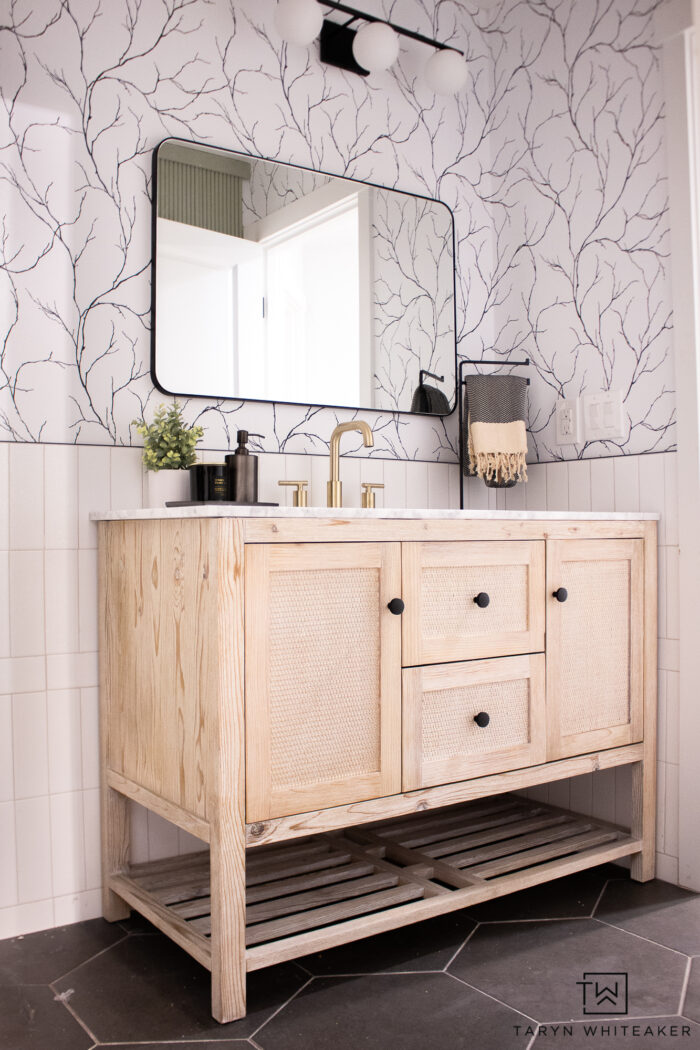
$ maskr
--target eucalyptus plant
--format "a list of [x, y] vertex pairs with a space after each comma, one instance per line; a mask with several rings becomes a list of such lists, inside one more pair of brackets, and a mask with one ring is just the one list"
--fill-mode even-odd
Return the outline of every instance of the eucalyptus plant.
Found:
[[143, 462], [145, 469], [151, 471], [158, 471], [166, 469], [186, 469], [193, 465], [196, 459], [195, 448], [197, 443], [202, 437], [204, 432], [202, 427], [198, 425], [188, 427], [184, 424], [182, 416], [182, 406], [176, 401], [171, 405], [161, 404], [156, 411], [153, 422], [149, 425], [142, 419], [132, 421], [137, 431], [144, 439]]

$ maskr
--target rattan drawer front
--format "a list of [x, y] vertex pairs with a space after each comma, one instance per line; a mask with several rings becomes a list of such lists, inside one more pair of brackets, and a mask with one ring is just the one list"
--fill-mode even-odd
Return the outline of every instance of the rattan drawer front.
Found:
[[247, 818], [249, 822], [377, 797], [400, 789], [400, 618], [389, 613], [387, 602], [400, 595], [400, 550], [398, 544], [323, 544], [257, 545], [246, 547], [246, 680]]
[[[643, 655], [641, 642], [643, 633], [643, 569], [641, 540], [593, 540], [550, 541], [547, 556], [547, 627], [549, 759], [635, 742], [642, 738]], [[558, 602], [552, 593], [562, 587], [567, 591], [566, 601]]]
[[[546, 745], [544, 714], [545, 680], [544, 655], [539, 654], [437, 666], [405, 669], [403, 673], [404, 713], [403, 736], [403, 789], [409, 790], [462, 780], [538, 763], [544, 760]], [[489, 715], [489, 724], [481, 728], [473, 719], [481, 712]]]
[[[406, 607], [403, 617], [403, 665], [407, 666], [542, 651], [544, 647], [544, 541], [507, 541], [503, 542], [403, 543], [403, 590]], [[488, 604], [481, 608], [474, 600], [479, 595], [488, 595]]]

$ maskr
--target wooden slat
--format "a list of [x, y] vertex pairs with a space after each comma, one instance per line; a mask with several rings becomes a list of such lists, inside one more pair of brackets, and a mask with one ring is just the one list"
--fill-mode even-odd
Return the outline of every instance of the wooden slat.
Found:
[[108, 785], [115, 790], [198, 838], [206, 842], [210, 841], [210, 827], [208, 821], [161, 797], [113, 770], [108, 769], [106, 775]]
[[281, 878], [287, 878], [297, 875], [339, 866], [347, 863], [350, 859], [350, 854], [346, 851], [334, 853], [324, 853], [319, 857], [286, 864], [280, 864], [270, 868], [264, 868], [248, 877], [246, 881], [246, 886], [253, 886]]
[[[449, 830], [445, 828], [437, 832], [429, 833], [408, 837], [391, 835], [391, 839], [408, 848], [422, 849], [424, 853], [429, 845], [439, 849], [441, 843], [453, 841], [462, 834], [467, 836], [491, 829], [507, 829], [509, 825], [522, 821], [526, 811], [522, 810], [507, 811], [496, 816], [476, 821], [461, 821]], [[533, 813], [541, 812], [538, 807], [533, 807]]]
[[255, 905], [247, 908], [247, 926], [288, 915], [295, 914], [322, 906], [329, 903], [346, 900], [383, 890], [397, 885], [399, 879], [396, 875], [385, 872], [381, 872], [367, 877], [329, 886], [304, 893], [289, 895]]
[[300, 845], [293, 843], [284, 844], [269, 853], [261, 854], [256, 851], [247, 856], [246, 863], [246, 871], [252, 873], [276, 865], [282, 868], [287, 861], [296, 861], [328, 855], [331, 849], [330, 844], [325, 840], [319, 838]]
[[189, 871], [195, 869], [199, 866], [209, 867], [209, 850], [204, 850], [196, 852], [170, 857], [154, 861], [147, 861], [130, 864], [128, 872], [129, 876], [136, 879], [142, 876], [150, 876], [173, 871]]
[[425, 834], [426, 829], [432, 834], [462, 826], [470, 826], [473, 819], [491, 817], [498, 819], [502, 814], [509, 813], [518, 814], [535, 806], [524, 800], [520, 800], [506, 796], [486, 805], [473, 803], [451, 808], [444, 813], [428, 810], [407, 820], [398, 820], [384, 821], [373, 825], [371, 830], [389, 838], [404, 840], [404, 835], [414, 835]]
[[313, 873], [309, 873], [248, 888], [246, 895], [248, 905], [254, 904], [281, 895], [303, 891], [371, 874], [376, 868], [373, 861], [351, 863], [341, 867], [321, 870]]
[[187, 922], [168, 908], [158, 903], [153, 897], [127, 876], [115, 875], [109, 879], [109, 888], [138, 911], [154, 925], [208, 969], [212, 969], [212, 957], [210, 943], [193, 928], [192, 924]]
[[618, 840], [619, 836], [610, 831], [598, 830], [592, 831], [551, 843], [480, 865], [473, 869], [474, 873], [486, 878], [531, 866], [563, 854], [575, 852], [579, 849], [588, 848], [604, 843]]
[[[397, 865], [403, 865], [403, 872], [409, 872], [416, 861], [426, 864], [429, 872], [429, 879], [438, 879], [449, 887], [456, 888], [464, 887], [473, 883], [473, 879], [438, 861], [434, 861], [413, 850], [408, 850], [396, 843], [388, 843], [387, 848], [388, 860], [384, 862], [387, 867], [391, 866], [398, 870], [402, 869]], [[366, 849], [369, 846], [378, 844], [381, 840], [379, 836], [363, 829], [351, 829], [347, 834], [351, 836]], [[437, 895], [451, 892], [439, 883], [428, 882], [429, 895]], [[392, 866], [392, 861], [398, 862]]]
[[246, 939], [249, 946], [283, 938], [309, 928], [341, 923], [358, 915], [385, 910], [424, 896], [421, 887], [407, 884], [364, 896], [358, 899], [330, 905], [301, 914], [257, 925], [247, 930]]
[[247, 844], [252, 847], [268, 842], [287, 840], [315, 833], [320, 833], [448, 806], [489, 795], [496, 795], [635, 762], [641, 761], [644, 753], [642, 744], [633, 744], [526, 768], [476, 778], [472, 780], [362, 802], [275, 819], [247, 827]]
[[642, 849], [642, 840], [625, 837], [617, 841], [600, 845], [570, 856], [543, 863], [536, 867], [460, 889], [446, 895], [420, 900], [377, 914], [359, 917], [336, 926], [303, 932], [282, 941], [248, 948], [246, 954], [246, 968], [251, 971], [339, 945], [401, 927], [553, 880], [604, 863], [637, 853]]
[[571, 822], [557, 828], [543, 830], [521, 836], [514, 836], [503, 842], [489, 844], [481, 848], [461, 852], [447, 858], [445, 862], [461, 869], [489, 861], [495, 858], [525, 852], [532, 848], [589, 831], [595, 827], [594, 822], [583, 821]]
[[397, 874], [401, 884], [407, 883], [420, 886], [426, 896], [442, 895], [450, 892], [446, 888], [432, 881], [434, 873], [435, 865], [431, 863], [427, 866], [416, 862], [419, 858], [411, 854], [408, 864], [401, 865], [394, 864], [382, 857], [376, 856], [376, 848], [377, 838], [370, 835], [365, 842], [354, 841], [350, 838], [343, 837], [343, 843], [356, 859], [370, 855], [376, 868], [383, 871]]
[[425, 856], [432, 858], [445, 857], [450, 854], [456, 854], [463, 850], [490, 843], [510, 839], [517, 842], [517, 836], [523, 835], [528, 832], [555, 826], [564, 823], [568, 818], [562, 815], [555, 815], [547, 817], [543, 816], [516, 824], [510, 823], [499, 828], [494, 828], [469, 835], [465, 835], [449, 840], [442, 840], [438, 843], [427, 847], [423, 847], [422, 852]]

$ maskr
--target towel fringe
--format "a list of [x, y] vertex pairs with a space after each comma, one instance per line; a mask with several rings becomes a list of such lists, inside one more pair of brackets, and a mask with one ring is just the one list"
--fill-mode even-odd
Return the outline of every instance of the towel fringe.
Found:
[[470, 461], [473, 468], [473, 474], [486, 480], [513, 481], [527, 481], [527, 466], [525, 453], [521, 452], [510, 453], [502, 452], [481, 452], [475, 453], [470, 448]]

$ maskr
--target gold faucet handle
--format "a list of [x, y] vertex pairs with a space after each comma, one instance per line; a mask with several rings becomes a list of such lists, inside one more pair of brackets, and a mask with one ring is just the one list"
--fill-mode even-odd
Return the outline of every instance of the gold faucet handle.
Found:
[[308, 507], [308, 493], [307, 489], [308, 481], [304, 480], [282, 480], [278, 482], [278, 486], [296, 486], [293, 496], [293, 507]]
[[361, 504], [362, 508], [371, 509], [375, 509], [375, 489], [383, 489], [385, 484], [381, 483], [363, 482], [362, 485], [363, 492], [361, 498]]

